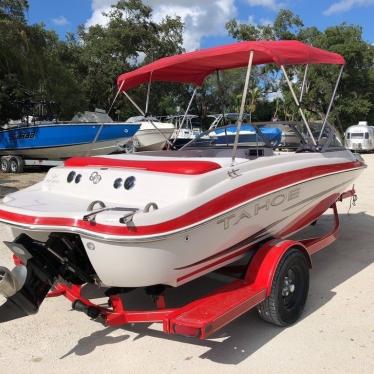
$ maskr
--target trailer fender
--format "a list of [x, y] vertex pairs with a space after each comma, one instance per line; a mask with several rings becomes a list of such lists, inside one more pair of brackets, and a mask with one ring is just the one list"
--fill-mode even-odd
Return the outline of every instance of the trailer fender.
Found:
[[312, 265], [311, 258], [305, 246], [300, 242], [292, 240], [271, 240], [263, 245], [255, 254], [248, 267], [245, 277], [245, 281], [257, 287], [266, 289], [266, 296], [270, 295], [273, 279], [279, 263], [286, 252], [291, 248], [299, 248], [305, 256], [311, 269]]

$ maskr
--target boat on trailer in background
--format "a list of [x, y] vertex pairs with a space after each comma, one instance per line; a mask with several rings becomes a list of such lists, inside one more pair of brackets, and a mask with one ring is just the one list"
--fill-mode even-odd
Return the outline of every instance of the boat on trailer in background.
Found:
[[[342, 56], [294, 41], [264, 41], [260, 42], [242, 42], [164, 58], [118, 77], [118, 87], [136, 106], [127, 91], [141, 84], [156, 81], [180, 82], [201, 86], [207, 76], [218, 70], [247, 67], [240, 111], [233, 145], [217, 143], [210, 129], [177, 151], [145, 152], [97, 157], [75, 157], [65, 161], [64, 166], [51, 169], [43, 181], [33, 186], [6, 196], [0, 204], [0, 221], [7, 226], [8, 238], [5, 243], [15, 256], [17, 265], [12, 271], [0, 267], [0, 292], [8, 299], [0, 308], [0, 321], [4, 322], [35, 313], [46, 296], [64, 295], [73, 302], [73, 308], [113, 326], [129, 323], [162, 322], [164, 332], [204, 338], [255, 306], [262, 318], [279, 326], [286, 326], [295, 322], [302, 313], [308, 295], [310, 256], [335, 240], [339, 226], [336, 203], [344, 198], [354, 196], [353, 183], [366, 166], [361, 158], [353, 154], [340, 143], [327, 120], [345, 62]], [[253, 146], [238, 143], [252, 65], [266, 63], [279, 65], [301, 115], [300, 147], [295, 153], [275, 151], [256, 125], [252, 124], [262, 142]], [[288, 65], [305, 65], [310, 64], [336, 64], [341, 66], [328, 111], [317, 135], [306, 119], [286, 70]], [[167, 307], [164, 290], [179, 292], [177, 287], [213, 271], [233, 270], [237, 279], [210, 294], [179, 307]], [[330, 232], [318, 238], [298, 240], [288, 238], [314, 222], [331, 206], [336, 223]], [[144, 288], [155, 300], [155, 310], [126, 310], [121, 297], [132, 288]], [[79, 292], [84, 283], [91, 283], [106, 289], [108, 305], [97, 305]], [[228, 266], [240, 260], [245, 264], [238, 272]]]
[[19, 121], [6, 126], [0, 127], [0, 171], [5, 173], [10, 172], [16, 173], [23, 172], [23, 164], [36, 165], [52, 165], [57, 160], [62, 160], [74, 156], [105, 155], [118, 151], [133, 137], [140, 127], [140, 123], [115, 122], [101, 109], [94, 112], [87, 112], [76, 114], [70, 122], [44, 121], [23, 122]]
[[[201, 125], [199, 117], [196, 115], [192, 115], [186, 114], [184, 115], [175, 115], [166, 117], [166, 120], [171, 122], [175, 124], [175, 130], [171, 138], [171, 142], [174, 149], [178, 149], [194, 139], [201, 133]], [[199, 122], [197, 127], [196, 122]]]
[[152, 117], [136, 116], [127, 119], [126, 123], [140, 123], [140, 127], [132, 139], [130, 139], [127, 145], [127, 150], [130, 152], [153, 151], [161, 150], [170, 142], [169, 140], [172, 136], [175, 131], [175, 127], [173, 123], [169, 122], [161, 122], [157, 119]]
[[[250, 116], [247, 114], [243, 114], [243, 123], [240, 130], [238, 142], [242, 145], [255, 146], [264, 138], [275, 148], [281, 143], [282, 131], [279, 127], [273, 126], [269, 126], [268, 122], [261, 123], [256, 123], [257, 129], [250, 123], [247, 123]], [[235, 124], [240, 113], [224, 113], [226, 114], [215, 115], [211, 115], [211, 117], [215, 118], [209, 128], [211, 131], [211, 136], [216, 136], [216, 144], [224, 144], [233, 145], [235, 141], [236, 131], [237, 128]], [[231, 123], [231, 126], [225, 126], [226, 122]], [[259, 138], [258, 131], [259, 131], [263, 137]]]

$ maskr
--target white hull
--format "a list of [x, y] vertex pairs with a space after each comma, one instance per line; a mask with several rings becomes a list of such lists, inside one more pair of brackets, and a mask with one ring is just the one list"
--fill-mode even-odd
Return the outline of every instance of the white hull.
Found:
[[25, 158], [36, 159], [53, 159], [51, 160], [65, 159], [74, 156], [85, 156], [106, 155], [121, 150], [124, 144], [128, 141], [128, 137], [106, 141], [102, 141], [94, 143], [54, 147], [39, 148], [15, 150], [0, 151], [0, 155], [14, 155], [21, 156]]
[[133, 139], [134, 145], [137, 151], [153, 151], [162, 150], [165, 146], [168, 140], [170, 139], [174, 132], [174, 126], [171, 124], [167, 124], [155, 122], [157, 129], [153, 127], [150, 123], [143, 123], [141, 127], [135, 135]]
[[[243, 250], [249, 243], [239, 245], [233, 252], [228, 249], [270, 227], [272, 228], [252, 240], [251, 244], [273, 236], [277, 237], [279, 233], [304, 212], [314, 207], [321, 200], [332, 195], [344, 192], [353, 182], [355, 175], [347, 175], [339, 186], [331, 190], [331, 185], [336, 184], [336, 176], [327, 177], [323, 184], [329, 192], [319, 195], [301, 206], [297, 205], [290, 210], [283, 206], [274, 207], [251, 218], [244, 217], [239, 223], [224, 230], [224, 218], [235, 214], [237, 218], [244, 212], [253, 212], [256, 205], [264, 206], [267, 200], [271, 200], [283, 193], [287, 195], [293, 188], [288, 188], [255, 200], [201, 225], [160, 240], [132, 245], [116, 242], [109, 244], [83, 235], [82, 240], [86, 247], [89, 242], [95, 244], [95, 250], [87, 251], [91, 262], [94, 266], [104, 284], [113, 286], [136, 287], [151, 285], [160, 283], [175, 286], [185, 283], [202, 275], [200, 269], [206, 266], [212, 271], [244, 256]], [[315, 196], [315, 191], [320, 189], [321, 179], [313, 182], [304, 183], [299, 186], [303, 191], [303, 196]], [[126, 264], [136, 263], [138, 266], [125, 266], [118, 269], [117, 263]], [[309, 223], [313, 222], [319, 215], [312, 217]], [[233, 256], [226, 260], [222, 260], [229, 254]], [[225, 255], [216, 255], [225, 251]], [[211, 260], [206, 261], [211, 256]]]
[[[237, 176], [229, 179], [228, 174], [231, 170], [230, 159], [215, 158], [222, 165], [219, 169], [200, 175], [193, 176], [165, 174], [138, 169], [108, 169], [88, 167], [80, 170], [73, 167], [52, 169], [43, 183], [32, 187], [27, 192], [11, 194], [0, 206], [0, 220], [11, 224], [10, 237], [11, 241], [23, 231], [38, 240], [46, 241], [49, 232], [74, 232], [80, 235], [88, 256], [101, 282], [106, 286], [139, 287], [157, 284], [177, 286], [234, 261], [244, 255], [244, 249], [251, 243], [271, 237], [285, 237], [314, 221], [351, 185], [363, 167], [349, 151], [331, 152], [327, 158], [317, 154], [289, 154], [248, 160], [240, 159], [235, 167]], [[147, 213], [140, 212], [135, 214], [129, 224], [122, 224], [118, 221], [125, 213], [120, 211], [110, 211], [98, 213], [95, 218], [95, 226], [81, 220], [87, 212], [87, 205], [94, 200], [103, 200], [107, 206], [139, 207], [141, 211], [148, 202], [156, 202], [160, 209]], [[113, 179], [130, 175], [137, 177], [135, 187], [127, 191], [113, 189]], [[66, 176], [73, 169], [82, 174], [82, 184], [66, 184]], [[18, 223], [1, 216], [2, 209], [22, 216]], [[139, 155], [110, 157], [111, 160], [144, 160], [146, 156]], [[103, 181], [96, 185], [90, 182], [91, 173], [99, 173]], [[35, 224], [21, 222], [25, 214], [36, 217]], [[69, 219], [74, 221], [56, 224], [46, 217], [54, 217], [63, 221]], [[175, 160], [172, 156], [158, 160]], [[257, 189], [257, 194], [249, 195]], [[44, 217], [46, 222], [41, 224]]]

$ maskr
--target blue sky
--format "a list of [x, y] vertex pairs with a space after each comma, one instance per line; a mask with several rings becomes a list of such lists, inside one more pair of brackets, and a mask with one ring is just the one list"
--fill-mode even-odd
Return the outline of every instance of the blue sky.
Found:
[[[159, 20], [166, 14], [177, 14], [181, 16], [186, 25], [185, 38], [185, 46], [188, 50], [222, 44], [231, 41], [226, 35], [224, 26], [227, 21], [234, 17], [244, 22], [253, 22], [259, 24], [273, 21], [278, 9], [282, 7], [290, 9], [302, 18], [306, 26], [316, 26], [321, 29], [344, 22], [360, 25], [363, 29], [364, 39], [370, 43], [374, 43], [374, 0], [285, 0], [144, 0], [154, 8], [154, 19]], [[91, 25], [97, 23], [105, 23], [105, 18], [100, 14], [116, 1], [113, 0], [29, 0], [28, 23], [36, 23], [43, 22], [48, 29], [53, 29], [64, 39], [66, 32], [75, 32], [79, 24]]]

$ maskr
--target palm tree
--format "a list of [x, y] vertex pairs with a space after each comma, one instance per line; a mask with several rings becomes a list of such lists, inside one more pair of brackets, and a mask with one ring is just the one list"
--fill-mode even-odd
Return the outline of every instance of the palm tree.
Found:
[[[250, 123], [252, 120], [252, 115], [256, 110], [257, 104], [260, 97], [261, 93], [260, 89], [258, 87], [254, 87], [248, 91], [247, 100], [247, 102], [244, 109], [246, 113], [249, 113], [250, 117]], [[242, 97], [242, 94], [238, 94], [237, 96], [236, 94], [237, 105], [236, 109], [238, 113], [240, 110], [241, 101]]]

